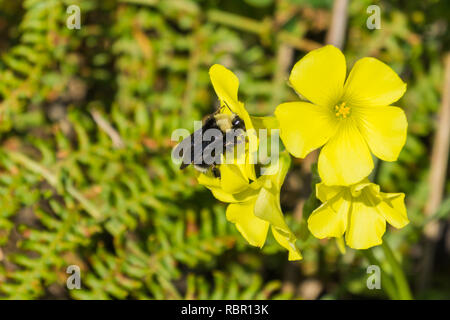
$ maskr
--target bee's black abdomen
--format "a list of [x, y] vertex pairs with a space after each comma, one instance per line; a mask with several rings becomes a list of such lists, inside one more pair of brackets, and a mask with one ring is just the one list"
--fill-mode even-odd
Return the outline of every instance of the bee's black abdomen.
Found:
[[[185, 154], [181, 154], [182, 162], [180, 169], [184, 169], [192, 163], [198, 171], [205, 172], [211, 168], [211, 170], [215, 177], [220, 177], [220, 172], [216, 165], [220, 164], [221, 154], [233, 146], [242, 142], [234, 136], [234, 131], [228, 129], [238, 129], [245, 130], [245, 125], [241, 118], [236, 115], [232, 118], [220, 117], [216, 115], [210, 115], [205, 121], [202, 127], [185, 139], [176, 147], [179, 154], [181, 149]], [[216, 150], [221, 150], [220, 155]], [[226, 121], [230, 121], [228, 124]]]

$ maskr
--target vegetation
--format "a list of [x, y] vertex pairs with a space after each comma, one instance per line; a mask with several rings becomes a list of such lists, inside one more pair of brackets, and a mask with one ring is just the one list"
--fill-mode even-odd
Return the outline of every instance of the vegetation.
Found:
[[[392, 283], [400, 266], [388, 262], [394, 259], [400, 263], [415, 298], [450, 298], [450, 246], [449, 242], [450, 192], [449, 170], [442, 168], [445, 184], [439, 208], [428, 213], [430, 160], [443, 93], [444, 56], [449, 49], [448, 16], [450, 5], [449, 1], [349, 1], [344, 51], [349, 66], [363, 56], [374, 56], [392, 67], [407, 84], [408, 89], [397, 105], [405, 110], [409, 122], [407, 142], [397, 162], [379, 162], [371, 178], [386, 192], [405, 192], [410, 224], [401, 230], [390, 229], [384, 237], [394, 252], [382, 247], [361, 251], [348, 248], [343, 255], [334, 240], [318, 240], [309, 233], [304, 219], [319, 203], [308, 197], [316, 180], [308, 160], [293, 159], [290, 171], [283, 186], [281, 204], [289, 227], [297, 237], [303, 260], [289, 263], [286, 251], [271, 237], [262, 250], [249, 245], [225, 216], [226, 205], [217, 201], [207, 189], [197, 183], [192, 168], [181, 172], [171, 160], [171, 132], [178, 128], [193, 129], [193, 122], [214, 111], [218, 101], [210, 84], [208, 68], [217, 62], [230, 68], [240, 79], [239, 95], [251, 115], [270, 115], [279, 103], [299, 99], [286, 82], [293, 64], [310, 51], [323, 45], [330, 25], [333, 2], [329, 0], [97, 0], [0, 0], [0, 297], [7, 299], [186, 299], [266, 299], [321, 298], [334, 299], [395, 297], [386, 286], [405, 288], [404, 284]], [[378, 263], [383, 271], [382, 290], [368, 290], [366, 267]], [[374, 2], [381, 7], [381, 30], [368, 30], [366, 8]], [[81, 270], [82, 289], [67, 290], [68, 265], [78, 265]], [[67, 6], [77, 4], [81, 13], [81, 29], [68, 29]], [[439, 227], [433, 247], [427, 246], [426, 227], [435, 222]], [[424, 271], [424, 261], [434, 261], [433, 271]]]

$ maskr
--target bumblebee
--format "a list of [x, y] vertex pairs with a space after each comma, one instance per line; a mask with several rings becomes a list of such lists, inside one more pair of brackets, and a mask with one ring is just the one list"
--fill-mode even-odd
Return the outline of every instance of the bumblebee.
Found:
[[221, 160], [221, 155], [225, 152], [227, 152], [236, 145], [244, 141], [242, 134], [245, 129], [245, 123], [237, 114], [233, 113], [229, 114], [219, 113], [220, 108], [215, 114], [209, 115], [203, 123], [202, 127], [180, 142], [174, 149], [173, 155], [178, 159], [182, 159], [182, 163], [179, 169], [183, 169], [192, 164], [196, 170], [205, 173], [210, 169], [214, 176], [220, 178], [220, 172], [217, 166]]

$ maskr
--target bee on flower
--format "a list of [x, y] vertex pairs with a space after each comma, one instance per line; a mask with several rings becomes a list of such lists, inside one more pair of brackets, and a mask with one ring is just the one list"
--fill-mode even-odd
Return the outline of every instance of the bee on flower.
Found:
[[[226, 214], [227, 219], [234, 224], [238, 230], [248, 243], [261, 248], [265, 244], [269, 229], [270, 229], [276, 241], [289, 252], [288, 260], [300, 260], [302, 257], [296, 245], [296, 238], [287, 225], [284, 219], [279, 200], [281, 187], [290, 164], [290, 157], [286, 152], [279, 156], [278, 147], [271, 156], [276, 156], [260, 171], [264, 174], [257, 176], [255, 168], [257, 162], [256, 155], [258, 150], [259, 142], [256, 129], [270, 130], [278, 127], [278, 123], [274, 117], [251, 117], [242, 103], [238, 99], [238, 93], [239, 81], [235, 74], [223, 66], [216, 64], [211, 67], [209, 72], [212, 84], [220, 102], [220, 108], [214, 121], [220, 121], [226, 118], [220, 115], [232, 115], [232, 119], [238, 119], [244, 122], [241, 126], [245, 129], [247, 138], [245, 142], [244, 152], [229, 161], [220, 161], [220, 164], [214, 164], [214, 169], [220, 170], [220, 174], [201, 169], [208, 168], [207, 164], [199, 166], [197, 175], [199, 183], [208, 188], [218, 200], [228, 203]], [[277, 147], [279, 139], [277, 134], [275, 141]], [[228, 157], [229, 153], [224, 153], [221, 157]]]

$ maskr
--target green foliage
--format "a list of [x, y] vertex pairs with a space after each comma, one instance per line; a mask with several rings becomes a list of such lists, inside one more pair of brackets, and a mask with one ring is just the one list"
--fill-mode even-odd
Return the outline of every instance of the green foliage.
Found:
[[[221, 63], [232, 69], [241, 80], [240, 98], [252, 115], [269, 115], [279, 102], [297, 99], [285, 83], [293, 62], [324, 41], [332, 1], [258, 1], [152, 0], [90, 1], [32, 0], [18, 1], [0, 0], [0, 144], [0, 297], [9, 299], [56, 298], [94, 299], [237, 299], [302, 298], [306, 278], [319, 279], [321, 291], [328, 298], [382, 295], [367, 290], [364, 285], [366, 260], [352, 249], [342, 256], [333, 241], [322, 243], [308, 235], [304, 219], [318, 203], [312, 198], [305, 203], [311, 189], [304, 163], [296, 161], [284, 187], [288, 196], [281, 201], [290, 227], [299, 237], [304, 260], [299, 263], [287, 263], [287, 253], [270, 239], [263, 251], [249, 246], [225, 217], [224, 205], [217, 202], [208, 191], [197, 185], [192, 170], [180, 171], [171, 161], [172, 131], [177, 128], [193, 129], [193, 122], [213, 111], [217, 103], [209, 82], [208, 67], [214, 63]], [[418, 242], [425, 222], [423, 218], [431, 139], [435, 129], [434, 116], [440, 104], [442, 71], [440, 58], [443, 50], [441, 33], [426, 37], [423, 30], [439, 25], [440, 17], [417, 26], [412, 20], [419, 8], [412, 7], [405, 11], [399, 5], [380, 2], [383, 12], [382, 29], [374, 31], [365, 28], [366, 8], [370, 1], [351, 1], [348, 36], [344, 52], [351, 64], [362, 56], [374, 55], [392, 66], [408, 84], [408, 91], [399, 104], [407, 113], [409, 124], [408, 140], [399, 162], [381, 164], [375, 177], [385, 191], [406, 192], [412, 226], [388, 235], [400, 250], [407, 252]], [[66, 267], [77, 264], [81, 269], [82, 290], [68, 290]], [[80, 5], [81, 29], [68, 29], [66, 7], [72, 4]], [[447, 199], [435, 217], [449, 218]], [[448, 297], [450, 293], [437, 284], [435, 291], [439, 297]], [[406, 261], [412, 271], [413, 261]], [[435, 0], [427, 3], [432, 8]]]

